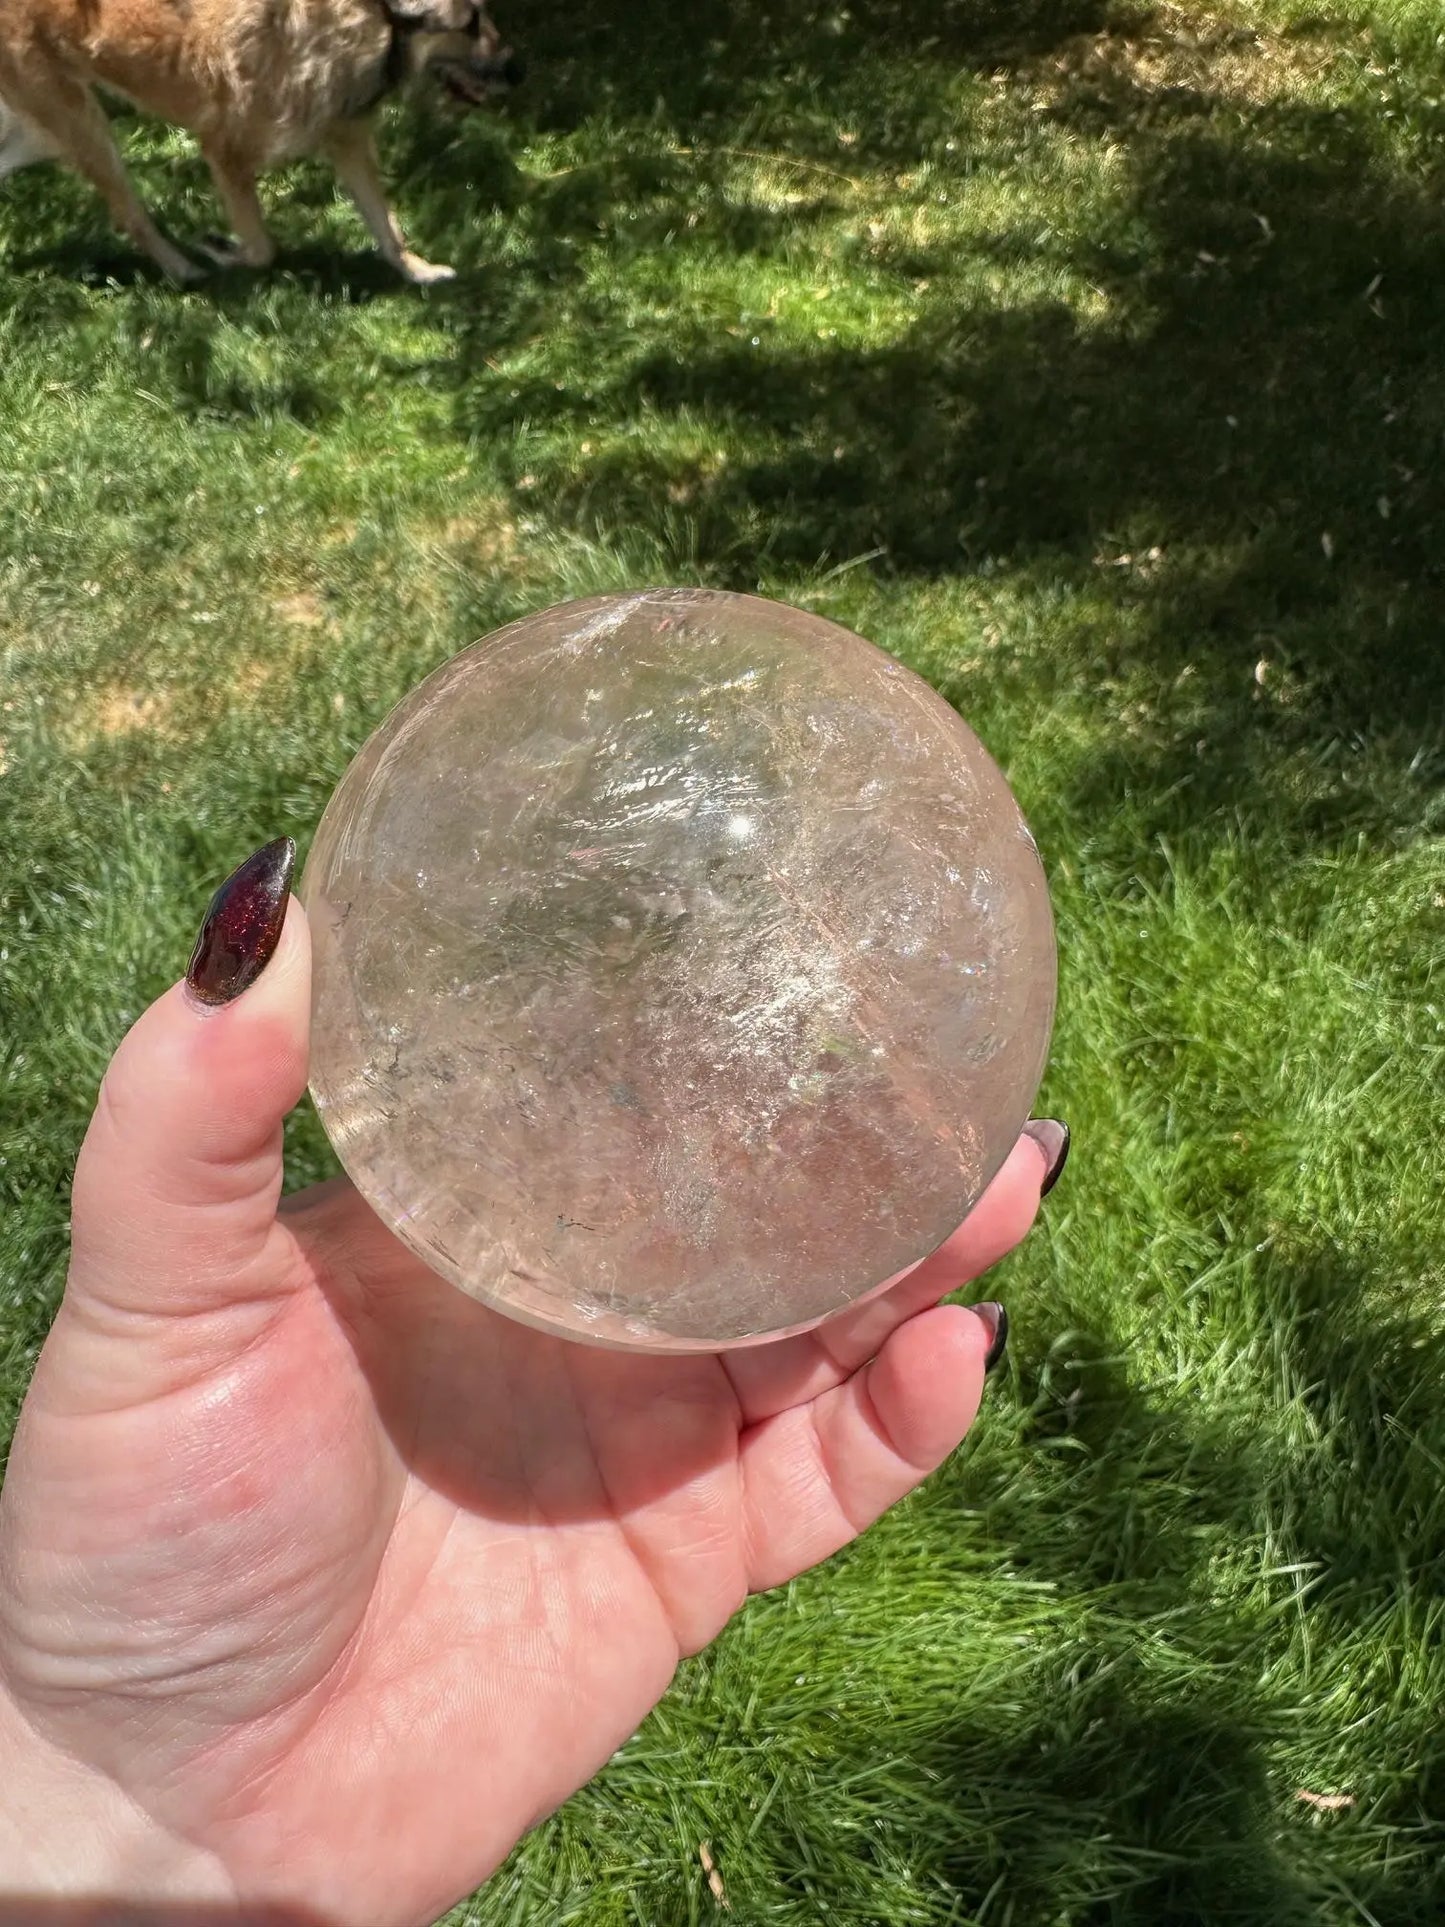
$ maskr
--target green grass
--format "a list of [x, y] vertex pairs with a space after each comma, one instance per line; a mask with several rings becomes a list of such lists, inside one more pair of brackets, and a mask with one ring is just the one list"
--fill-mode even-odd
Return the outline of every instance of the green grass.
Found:
[[[462, 267], [456, 287], [421, 296], [392, 284], [318, 170], [273, 189], [282, 266], [177, 295], [113, 241], [88, 190], [52, 171], [16, 176], [0, 199], [0, 1056], [1, 1380], [12, 1416], [64, 1272], [68, 1172], [103, 1064], [129, 1017], [177, 973], [214, 880], [283, 829], [305, 840], [350, 753], [421, 673], [501, 620], [567, 595], [668, 579], [763, 589], [850, 623], [925, 672], [975, 724], [1007, 768], [1048, 859], [1060, 928], [1062, 1013], [1043, 1104], [1075, 1126], [1070, 1172], [998, 1286], [1015, 1319], [1009, 1367], [960, 1459], [846, 1558], [749, 1608], [596, 1783], [526, 1843], [456, 1923], [674, 1927], [716, 1919], [696, 1850], [709, 1841], [739, 1923], [913, 1927], [1421, 1924], [1445, 1918], [1445, 1414], [1440, 1122], [1445, 1028], [1445, 44], [1435, 0], [1234, 0], [1135, 10], [1111, 0], [695, 0], [671, 6], [516, 4], [508, 22], [534, 77], [507, 115], [456, 120], [419, 103], [388, 124], [387, 165], [418, 247]], [[215, 223], [202, 170], [184, 140], [132, 122], [124, 142], [146, 193], [178, 236]], [[329, 1167], [312, 1117], [293, 1125], [296, 1181]], [[1353, 1797], [1321, 1812], [1299, 1790]]]

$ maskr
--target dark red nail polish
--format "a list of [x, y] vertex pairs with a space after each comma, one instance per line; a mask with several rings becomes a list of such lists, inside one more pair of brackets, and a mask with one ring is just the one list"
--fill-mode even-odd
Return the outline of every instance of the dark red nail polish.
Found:
[[1038, 1144], [1048, 1161], [1040, 1195], [1047, 1196], [1062, 1174], [1069, 1154], [1071, 1135], [1068, 1125], [1056, 1119], [1031, 1120], [1023, 1126], [1025, 1132]]
[[1009, 1327], [1008, 1315], [1003, 1305], [996, 1301], [987, 1301], [969, 1307], [991, 1333], [991, 1340], [984, 1362], [985, 1374], [992, 1372], [1004, 1355], [1008, 1339]]
[[282, 837], [257, 850], [226, 879], [211, 901], [187, 970], [187, 984], [194, 998], [207, 1005], [223, 1005], [233, 1000], [254, 982], [274, 954], [282, 932], [296, 851], [292, 838]]

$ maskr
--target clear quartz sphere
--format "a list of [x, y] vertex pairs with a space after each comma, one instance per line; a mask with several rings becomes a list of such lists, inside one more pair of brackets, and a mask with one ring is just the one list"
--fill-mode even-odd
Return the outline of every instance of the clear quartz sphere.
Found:
[[312, 1095], [342, 1164], [375, 1211], [428, 1266], [469, 1294], [527, 1323], [576, 1339], [649, 1352], [713, 1351], [809, 1328], [879, 1289], [951, 1234], [1002, 1164], [1029, 1113], [1048, 1050], [1057, 976], [1052, 919], [1038, 852], [1002, 774], [972, 733], [927, 683], [866, 641], [818, 616], [752, 596], [675, 589], [576, 601], [515, 622], [441, 666], [387, 717], [342, 776], [315, 837], [301, 888], [315, 943]]

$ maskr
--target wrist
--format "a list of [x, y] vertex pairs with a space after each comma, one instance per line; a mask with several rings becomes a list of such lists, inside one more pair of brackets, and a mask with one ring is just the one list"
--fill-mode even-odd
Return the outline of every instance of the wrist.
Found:
[[177, 1903], [236, 1904], [236, 1893], [218, 1860], [162, 1827], [105, 1774], [82, 1763], [38, 1735], [0, 1687], [0, 1916], [18, 1900], [45, 1902], [64, 1897], [85, 1905], [74, 1917], [97, 1927], [123, 1921], [126, 1927], [147, 1927], [151, 1906], [160, 1911]]

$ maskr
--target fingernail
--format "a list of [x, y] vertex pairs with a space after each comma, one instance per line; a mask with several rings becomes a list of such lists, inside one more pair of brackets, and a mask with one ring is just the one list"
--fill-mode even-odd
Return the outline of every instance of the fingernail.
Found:
[[1062, 1175], [1069, 1153], [1071, 1137], [1068, 1125], [1058, 1120], [1043, 1119], [1028, 1121], [1022, 1129], [1041, 1147], [1048, 1162], [1040, 1196], [1047, 1196]]
[[984, 1363], [985, 1374], [992, 1372], [1004, 1355], [1007, 1343], [1009, 1327], [1008, 1315], [1003, 1305], [995, 1301], [988, 1301], [968, 1307], [990, 1332], [990, 1342]]
[[275, 953], [282, 932], [296, 851], [292, 838], [281, 837], [259, 849], [228, 877], [212, 898], [188, 966], [186, 982], [192, 995], [206, 1005], [224, 1005], [237, 997], [255, 981]]

